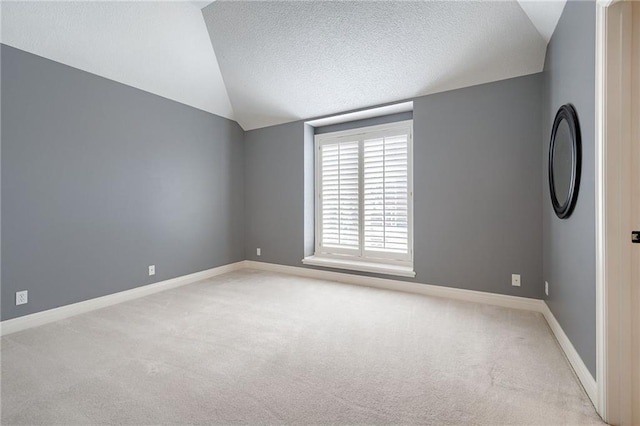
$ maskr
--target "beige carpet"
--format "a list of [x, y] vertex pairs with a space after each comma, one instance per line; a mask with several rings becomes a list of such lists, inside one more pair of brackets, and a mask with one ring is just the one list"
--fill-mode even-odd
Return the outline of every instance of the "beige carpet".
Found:
[[601, 422], [562, 354], [541, 314], [255, 271], [240, 271], [11, 335], [2, 338], [2, 424], [465, 424], [596, 424]]

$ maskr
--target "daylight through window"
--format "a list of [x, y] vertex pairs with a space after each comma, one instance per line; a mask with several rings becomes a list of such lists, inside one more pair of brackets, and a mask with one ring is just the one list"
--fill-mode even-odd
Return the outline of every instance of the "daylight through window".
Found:
[[412, 121], [403, 122], [320, 135], [316, 135], [316, 191], [317, 195], [316, 216], [316, 255], [333, 256], [343, 258], [352, 258], [385, 263], [410, 264], [412, 259], [412, 182], [411, 177]]

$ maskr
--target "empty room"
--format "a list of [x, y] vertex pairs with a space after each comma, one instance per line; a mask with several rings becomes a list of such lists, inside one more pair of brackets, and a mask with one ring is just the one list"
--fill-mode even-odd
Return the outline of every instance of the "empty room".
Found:
[[391, 425], [640, 424], [640, 167], [640, 71], [640, 3], [613, 0], [395, 1], [1, 1], [0, 6], [0, 268], [0, 423], [8, 425], [176, 425], [180, 424]]

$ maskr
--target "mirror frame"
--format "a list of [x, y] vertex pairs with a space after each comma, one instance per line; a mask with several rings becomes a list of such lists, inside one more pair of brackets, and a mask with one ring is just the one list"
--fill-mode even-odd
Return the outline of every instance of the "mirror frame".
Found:
[[[568, 218], [571, 214], [577, 201], [580, 180], [581, 168], [581, 134], [577, 115], [574, 107], [570, 104], [566, 104], [560, 107], [555, 117], [552, 129], [549, 151], [549, 162], [548, 166], [550, 195], [553, 207], [556, 214], [560, 219]], [[572, 156], [571, 179], [567, 199], [560, 202], [555, 191], [554, 178], [554, 155], [557, 131], [562, 120], [566, 120], [570, 131], [572, 150]]]

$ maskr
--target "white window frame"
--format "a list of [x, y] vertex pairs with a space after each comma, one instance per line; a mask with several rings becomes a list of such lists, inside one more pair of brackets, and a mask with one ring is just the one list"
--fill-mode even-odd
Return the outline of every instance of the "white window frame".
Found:
[[[396, 122], [316, 135], [314, 147], [316, 153], [315, 158], [315, 252], [314, 256], [304, 259], [303, 263], [308, 264], [331, 267], [406, 276], [415, 276], [413, 269], [413, 126], [413, 120]], [[362, 192], [364, 183], [364, 140], [396, 135], [400, 133], [407, 134], [407, 153], [408, 157], [407, 174], [407, 200], [408, 228], [407, 232], [408, 250], [407, 254], [366, 250], [364, 242], [364, 196]], [[359, 249], [327, 248], [322, 245], [321, 160], [320, 150], [322, 145], [358, 140], [359, 176], [359, 207], [358, 211], [359, 235]]]

